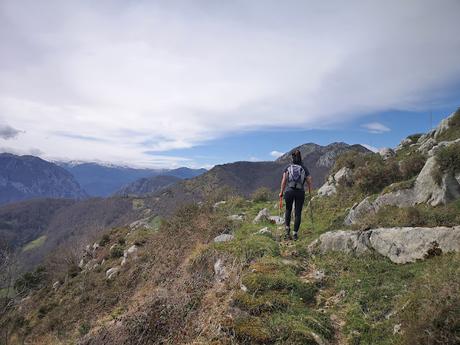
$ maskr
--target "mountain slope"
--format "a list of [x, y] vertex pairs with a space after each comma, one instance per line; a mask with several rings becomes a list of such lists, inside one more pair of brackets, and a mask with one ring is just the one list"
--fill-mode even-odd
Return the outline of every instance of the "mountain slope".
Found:
[[[228, 188], [235, 193], [248, 197], [260, 187], [265, 187], [275, 191], [279, 189], [282, 172], [290, 160], [290, 154], [288, 153], [275, 161], [269, 162], [238, 162], [218, 165], [207, 172], [195, 178], [180, 182], [156, 194], [157, 200], [153, 201], [155, 205], [153, 209], [161, 215], [171, 214], [180, 205], [201, 200], [206, 196], [215, 196], [223, 188]], [[334, 143], [326, 146], [322, 146], [314, 144], [306, 144], [299, 147], [303, 153], [303, 161], [309, 170], [313, 178], [313, 184], [315, 188], [321, 186], [332, 167], [338, 155], [344, 152], [351, 151], [366, 153], [370, 151], [360, 145], [350, 145], [343, 143]]]
[[62, 162], [56, 164], [58, 164], [71, 173], [90, 196], [99, 196], [103, 197], [112, 195], [118, 191], [123, 187], [139, 179], [162, 175], [174, 176], [182, 179], [195, 177], [206, 171], [205, 169], [196, 169], [184, 168], [172, 169], [139, 169], [112, 165], [108, 166], [95, 163], [77, 163], [77, 164]]
[[148, 195], [154, 193], [175, 183], [182, 180], [181, 178], [173, 176], [161, 175], [140, 179], [124, 187], [117, 192], [116, 195], [132, 195], [143, 196]]
[[0, 155], [0, 204], [42, 197], [80, 199], [88, 196], [72, 175], [64, 169], [54, 164], [33, 156], [17, 156], [12, 154], [4, 153]]

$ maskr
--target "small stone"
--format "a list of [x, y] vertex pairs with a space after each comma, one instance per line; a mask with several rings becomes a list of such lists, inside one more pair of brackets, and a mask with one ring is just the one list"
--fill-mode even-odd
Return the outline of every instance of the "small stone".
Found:
[[270, 215], [268, 210], [267, 208], [263, 208], [254, 219], [253, 222], [255, 224], [260, 223], [260, 222], [269, 220]]
[[120, 267], [116, 266], [117, 267], [110, 268], [110, 269], [106, 271], [106, 278], [109, 279], [109, 280], [120, 272]]
[[60, 282], [59, 281], [55, 281], [57, 282], [53, 283], [52, 287], [54, 290], [58, 289], [59, 285], [60, 287]]
[[226, 203], [226, 201], [218, 201], [220, 202], [216, 202], [213, 206], [214, 209], [218, 208], [219, 206], [227, 204]]
[[248, 290], [248, 289], [245, 285], [241, 284], [240, 288], [243, 292], [247, 292]]
[[271, 231], [267, 228], [269, 227], [265, 227], [261, 229], [256, 233], [261, 234], [271, 234]]
[[234, 236], [230, 234], [222, 234], [216, 237], [215, 237], [213, 241], [217, 243], [221, 242], [225, 242], [230, 241], [234, 239]]
[[223, 260], [219, 258], [215, 263], [214, 265], [214, 269], [215, 277], [217, 281], [221, 282], [227, 279], [228, 278], [228, 274], [226, 268], [225, 268]]
[[236, 214], [238, 215], [231, 215], [227, 217], [228, 220], [237, 221], [243, 221], [244, 219], [244, 215]]
[[396, 324], [393, 329], [393, 335], [396, 335], [401, 333], [401, 324]]

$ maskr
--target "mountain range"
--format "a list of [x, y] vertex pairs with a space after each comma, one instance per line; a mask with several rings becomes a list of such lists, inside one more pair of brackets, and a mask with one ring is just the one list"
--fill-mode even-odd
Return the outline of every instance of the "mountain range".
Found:
[[160, 175], [173, 176], [182, 179], [192, 178], [206, 172], [206, 169], [192, 169], [185, 167], [174, 169], [139, 169], [113, 165], [107, 165], [91, 162], [83, 163], [61, 162], [55, 162], [72, 174], [85, 191], [91, 196], [95, 196], [106, 197], [116, 193], [125, 186], [139, 179], [152, 177]]
[[61, 167], [34, 156], [19, 156], [3, 152], [0, 156], [0, 204], [2, 204], [36, 198], [45, 197], [79, 199], [87, 198], [87, 194], [74, 177], [73, 175]]

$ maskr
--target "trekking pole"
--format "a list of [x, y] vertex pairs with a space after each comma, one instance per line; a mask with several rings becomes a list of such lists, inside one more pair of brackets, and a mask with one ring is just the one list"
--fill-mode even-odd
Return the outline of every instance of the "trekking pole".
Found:
[[312, 198], [311, 191], [309, 188], [309, 195], [310, 199], [309, 203], [310, 209], [310, 214], [312, 225], [312, 229], [314, 232], [314, 222], [313, 213]]

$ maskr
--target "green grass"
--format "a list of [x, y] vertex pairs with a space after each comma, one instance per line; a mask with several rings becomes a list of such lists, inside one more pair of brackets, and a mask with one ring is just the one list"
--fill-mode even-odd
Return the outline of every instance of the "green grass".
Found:
[[401, 296], [408, 293], [410, 285], [430, 262], [419, 262], [409, 265], [397, 265], [379, 256], [370, 255], [359, 258], [339, 253], [334, 253], [312, 259], [318, 269], [322, 269], [326, 274], [326, 287], [328, 294], [323, 295], [323, 302], [344, 290], [344, 296], [333, 308], [334, 312], [338, 313], [345, 322], [344, 332], [348, 339], [350, 344], [395, 344], [397, 340], [393, 335], [393, 327], [396, 322], [391, 316], [397, 307]]
[[47, 238], [47, 236], [45, 235], [43, 235], [32, 241], [31, 241], [24, 245], [23, 249], [22, 247], [22, 253], [27, 252], [33, 250], [42, 246], [45, 242]]
[[408, 189], [409, 189], [413, 187], [415, 183], [416, 177], [414, 177], [410, 179], [405, 181], [394, 183], [388, 186], [383, 189], [382, 194], [389, 193], [401, 190]]

